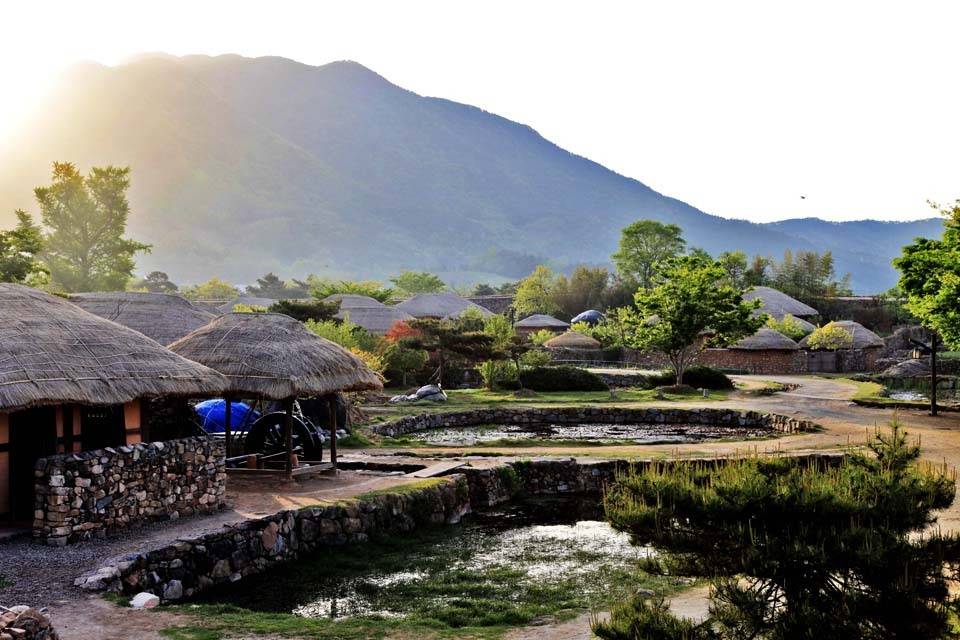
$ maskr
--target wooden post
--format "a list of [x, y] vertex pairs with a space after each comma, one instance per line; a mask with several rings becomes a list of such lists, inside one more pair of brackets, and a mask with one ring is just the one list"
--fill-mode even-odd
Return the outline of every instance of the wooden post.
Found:
[[333, 466], [335, 472], [337, 468], [337, 406], [335, 393], [327, 396], [328, 406], [328, 424], [330, 432], [330, 460]]
[[230, 397], [225, 395], [224, 397], [225, 405], [224, 421], [225, 449], [225, 454], [228, 459], [231, 455], [231, 433], [232, 411], [232, 401]]
[[937, 396], [938, 375], [937, 368], [937, 333], [933, 331], [931, 339], [931, 381], [930, 404], [930, 413], [933, 417], [938, 415]]
[[292, 461], [292, 432], [293, 410], [294, 398], [292, 397], [285, 401], [286, 405], [286, 417], [284, 423], [284, 435], [286, 455], [285, 458], [285, 467], [287, 479], [292, 479], [292, 472], [293, 468]]

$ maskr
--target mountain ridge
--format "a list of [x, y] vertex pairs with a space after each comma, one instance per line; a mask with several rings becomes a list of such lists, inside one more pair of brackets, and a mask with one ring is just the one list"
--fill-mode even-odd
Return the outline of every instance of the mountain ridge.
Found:
[[[252, 58], [233, 56], [151, 57], [116, 67], [84, 67], [67, 77], [15, 142], [0, 150], [0, 163], [12, 169], [0, 175], [0, 225], [7, 225], [15, 207], [35, 211], [31, 187], [47, 182], [51, 160], [74, 160], [84, 171], [94, 164], [132, 165], [130, 234], [155, 246], [154, 252], [139, 259], [140, 270], [162, 269], [181, 281], [197, 281], [214, 275], [245, 283], [270, 269], [293, 277], [311, 272], [382, 278], [405, 267], [458, 273], [482, 263], [483, 270], [514, 278], [501, 263], [481, 260], [493, 251], [550, 259], [559, 266], [607, 262], [623, 225], [645, 216], [681, 225], [690, 244], [715, 252], [740, 248], [750, 253], [780, 255], [784, 249], [833, 249], [839, 271], [851, 271], [857, 291], [885, 290], [896, 278], [888, 262], [913, 235], [939, 234], [938, 219], [893, 223], [880, 234], [870, 225], [797, 219], [761, 224], [715, 216], [556, 145], [528, 125], [445, 98], [419, 96], [352, 60], [312, 66], [278, 57]], [[864, 233], [883, 249], [858, 246]]]

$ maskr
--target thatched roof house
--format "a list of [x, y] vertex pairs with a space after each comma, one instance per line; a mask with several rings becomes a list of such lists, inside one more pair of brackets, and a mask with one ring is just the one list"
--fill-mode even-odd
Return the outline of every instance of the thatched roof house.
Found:
[[323, 299], [323, 302], [332, 303], [339, 303], [341, 312], [361, 308], [381, 308], [387, 306], [373, 297], [355, 294], [333, 294]]
[[762, 306], [759, 311], [767, 314], [779, 320], [784, 316], [788, 314], [798, 318], [819, 315], [817, 310], [773, 288], [762, 286], [758, 286], [745, 293], [742, 299], [747, 300], [761, 299]]
[[0, 413], [33, 407], [58, 404], [109, 405], [122, 404], [139, 398], [172, 395], [189, 396], [214, 395], [223, 391], [226, 385], [222, 375], [173, 353], [136, 331], [87, 312], [66, 300], [20, 285], [0, 283]]
[[590, 350], [600, 350], [601, 344], [593, 338], [578, 332], [572, 331], [568, 331], [545, 342], [544, 347], [551, 349]]
[[457, 318], [468, 309], [474, 309], [480, 312], [483, 317], [489, 317], [494, 315], [491, 311], [453, 293], [438, 293], [434, 294], [419, 294], [396, 305], [397, 308], [417, 318], [429, 318], [444, 319]]
[[235, 396], [282, 400], [302, 396], [318, 396], [340, 391], [357, 391], [383, 388], [380, 378], [356, 356], [338, 345], [312, 333], [300, 322], [285, 315], [270, 313], [228, 313], [170, 345], [171, 351], [222, 373], [228, 380], [228, 393]]
[[39, 457], [132, 444], [142, 441], [141, 398], [168, 396], [216, 396], [225, 390], [228, 382], [218, 373], [175, 354], [139, 332], [90, 313], [64, 299], [19, 285], [0, 283], [0, 470], [0, 514], [9, 514], [16, 519], [31, 519], [34, 512], [34, 465]]
[[[846, 348], [853, 349], [872, 349], [884, 347], [885, 343], [878, 335], [857, 322], [851, 321], [835, 321], [830, 323], [832, 326], [839, 327], [852, 336], [852, 343]], [[809, 335], [800, 341], [799, 345], [802, 349], [807, 347]]]
[[187, 300], [177, 295], [154, 293], [128, 292], [92, 292], [73, 294], [69, 296], [70, 301], [88, 312], [135, 330], [151, 338], [162, 345], [167, 345], [213, 320], [217, 316], [195, 306]]
[[378, 308], [355, 308], [340, 312], [334, 316], [342, 320], [346, 319], [373, 334], [384, 335], [398, 322], [407, 322], [415, 320], [414, 317], [398, 308], [382, 305]]
[[762, 327], [755, 333], [742, 339], [729, 347], [729, 349], [747, 350], [754, 351], [795, 351], [799, 349], [798, 344], [790, 338], [775, 330], [767, 327]]
[[523, 319], [515, 323], [515, 328], [522, 333], [530, 333], [542, 330], [546, 330], [556, 332], [560, 332], [564, 331], [570, 327], [570, 323], [565, 322], [547, 314], [534, 314]]

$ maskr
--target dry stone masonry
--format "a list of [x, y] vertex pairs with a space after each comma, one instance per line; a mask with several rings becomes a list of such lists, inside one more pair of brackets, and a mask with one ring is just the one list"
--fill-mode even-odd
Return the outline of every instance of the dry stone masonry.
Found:
[[522, 425], [527, 424], [682, 424], [773, 429], [785, 433], [817, 430], [819, 426], [809, 421], [802, 420], [779, 414], [711, 408], [679, 409], [665, 408], [565, 407], [561, 408], [496, 408], [426, 414], [407, 416], [391, 422], [370, 426], [371, 430], [381, 435], [393, 437], [431, 429], [461, 427], [494, 424]]
[[36, 490], [33, 536], [49, 544], [59, 546], [95, 536], [102, 537], [113, 531], [135, 523], [212, 512], [222, 507], [225, 495], [226, 470], [223, 444], [208, 438], [187, 438], [162, 442], [145, 443], [71, 454], [60, 455], [39, 459], [35, 468]]
[[46, 615], [41, 611], [25, 605], [19, 605], [9, 609], [1, 608], [3, 612], [0, 616], [0, 640], [58, 640], [59, 637]]

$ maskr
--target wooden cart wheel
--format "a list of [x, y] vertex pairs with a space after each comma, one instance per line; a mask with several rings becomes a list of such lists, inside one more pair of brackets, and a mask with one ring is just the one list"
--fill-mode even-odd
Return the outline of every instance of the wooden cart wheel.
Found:
[[[246, 454], [252, 454], [259, 453], [265, 455], [281, 454], [285, 451], [284, 430], [284, 424], [286, 420], [286, 414], [281, 411], [264, 415], [257, 420], [250, 428], [244, 439], [244, 450]], [[300, 419], [295, 416], [292, 419], [292, 445], [294, 450], [300, 449], [300, 459], [312, 461], [322, 461], [322, 447], [308, 428]]]

